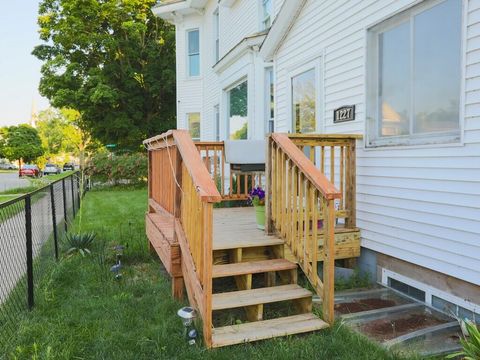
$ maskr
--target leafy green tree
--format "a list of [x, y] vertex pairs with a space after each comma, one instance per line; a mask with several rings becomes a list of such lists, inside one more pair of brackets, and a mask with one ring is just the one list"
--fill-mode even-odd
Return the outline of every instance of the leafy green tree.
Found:
[[40, 137], [36, 129], [26, 124], [20, 124], [22, 125], [4, 128], [2, 137], [4, 138], [3, 153], [6, 158], [11, 161], [17, 160], [27, 162], [33, 162], [43, 155], [44, 151]]
[[74, 109], [79, 112], [83, 123], [94, 138], [104, 143], [114, 143], [123, 148], [139, 148], [142, 139], [173, 127], [175, 123], [175, 59], [174, 28], [152, 14], [151, 9], [157, 0], [43, 0], [40, 4], [38, 21], [40, 28], [40, 38], [45, 42], [34, 49], [33, 54], [43, 62], [40, 92], [49, 99], [53, 107]]

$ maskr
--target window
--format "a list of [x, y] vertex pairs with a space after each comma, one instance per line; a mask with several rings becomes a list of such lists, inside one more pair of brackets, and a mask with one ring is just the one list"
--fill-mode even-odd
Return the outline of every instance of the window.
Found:
[[292, 115], [294, 131], [296, 133], [310, 133], [316, 131], [316, 100], [315, 73], [315, 69], [311, 69], [291, 78], [292, 94]]
[[248, 135], [248, 97], [247, 82], [246, 80], [228, 91], [228, 117], [229, 139], [235, 140], [240, 139], [247, 139]]
[[266, 69], [266, 81], [265, 98], [266, 110], [265, 108], [266, 114], [266, 133], [274, 133], [274, 75], [273, 68], [271, 67]]
[[369, 96], [368, 119], [368, 141], [370, 146], [420, 144], [443, 141], [459, 141], [460, 80], [461, 76], [461, 0], [447, 0], [431, 6], [432, 2], [414, 8], [372, 28], [369, 35], [369, 67], [370, 75], [368, 87]]
[[187, 32], [188, 52], [188, 74], [190, 77], [199, 76], [200, 74], [200, 48], [199, 29], [194, 29]]
[[187, 113], [188, 127], [191, 136], [193, 140], [200, 140], [200, 113], [189, 113], [188, 115]]
[[262, 2], [262, 30], [266, 30], [266, 29], [270, 28], [271, 24], [272, 4], [272, 0], [261, 0]]
[[219, 58], [220, 58], [219, 43], [220, 28], [219, 27], [219, 9], [217, 8], [214, 12], [213, 14], [214, 18], [214, 31], [215, 45], [214, 43], [215, 49], [215, 63], [218, 62]]
[[217, 106], [214, 106], [214, 115], [215, 133], [215, 139], [216, 141], [220, 141], [220, 118], [219, 105], [215, 105]]

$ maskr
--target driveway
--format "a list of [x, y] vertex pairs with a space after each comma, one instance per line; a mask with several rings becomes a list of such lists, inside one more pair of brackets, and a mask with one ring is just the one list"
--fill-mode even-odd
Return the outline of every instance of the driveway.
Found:
[[29, 181], [26, 179], [20, 179], [18, 176], [18, 172], [11, 172], [7, 173], [0, 173], [0, 192], [10, 189], [15, 188], [27, 186], [29, 185]]

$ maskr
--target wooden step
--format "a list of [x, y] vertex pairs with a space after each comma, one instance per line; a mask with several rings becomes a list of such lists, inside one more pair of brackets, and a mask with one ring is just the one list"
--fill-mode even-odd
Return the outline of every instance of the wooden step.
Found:
[[330, 325], [311, 313], [291, 316], [274, 319], [236, 325], [214, 328], [212, 332], [212, 347], [218, 347], [243, 343], [267, 339], [277, 337], [310, 332], [326, 328]]
[[265, 260], [248, 262], [227, 264], [223, 265], [214, 265], [212, 271], [213, 278], [218, 278], [230, 276], [234, 276], [250, 274], [262, 273], [278, 271], [291, 270], [296, 269], [297, 265], [294, 263], [285, 259], [273, 259], [271, 260]]
[[262, 247], [269, 246], [282, 245], [285, 243], [282, 239], [272, 236], [266, 236], [258, 230], [254, 230], [257, 234], [254, 236], [250, 236], [250, 234], [242, 233], [244, 234], [232, 234], [229, 236], [214, 236], [213, 241], [213, 250], [224, 250], [242, 248]]
[[312, 296], [312, 293], [296, 284], [286, 285], [238, 291], [214, 294], [212, 296], [212, 310], [218, 310], [248, 306], [270, 303], [291, 300], [304, 299]]

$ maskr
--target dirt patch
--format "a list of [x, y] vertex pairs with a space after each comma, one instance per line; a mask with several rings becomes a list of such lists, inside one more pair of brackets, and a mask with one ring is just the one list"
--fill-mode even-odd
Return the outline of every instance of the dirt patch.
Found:
[[378, 298], [368, 298], [366, 299], [362, 299], [347, 303], [340, 303], [335, 305], [335, 311], [341, 314], [345, 314], [354, 313], [371, 310], [384, 308], [391, 307], [397, 305], [396, 301], [391, 300], [387, 300]]
[[362, 326], [361, 331], [381, 342], [392, 339], [410, 332], [429, 327], [445, 323], [447, 321], [439, 319], [427, 314], [419, 313], [414, 313], [395, 320], [385, 319], [381, 319], [370, 322]]

